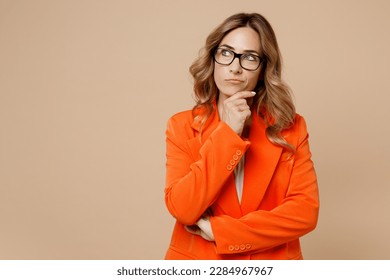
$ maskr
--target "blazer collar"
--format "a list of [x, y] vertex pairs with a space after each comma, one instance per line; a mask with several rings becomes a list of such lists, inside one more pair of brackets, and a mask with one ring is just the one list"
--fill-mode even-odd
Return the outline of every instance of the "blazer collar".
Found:
[[201, 130], [202, 134], [201, 137], [202, 141], [200, 142], [204, 142], [207, 139], [217, 126], [220, 121], [217, 105], [215, 99], [212, 104], [213, 108], [213, 112], [211, 114], [207, 119], [205, 123], [202, 128], [201, 125], [202, 117], [206, 114], [206, 110], [203, 108], [196, 109], [193, 113], [194, 117], [191, 126], [194, 131], [195, 131], [195, 135], [198, 136]]
[[[204, 108], [196, 109], [193, 113], [193, 119], [190, 127], [194, 130], [193, 138], [187, 140], [187, 145], [191, 153], [193, 160], [196, 161], [200, 159], [199, 151], [202, 145], [207, 139], [217, 126], [220, 120], [219, 115], [217, 109], [216, 102], [213, 102], [213, 111], [202, 128], [201, 125], [202, 116], [206, 113]], [[200, 130], [203, 134], [199, 137]]]

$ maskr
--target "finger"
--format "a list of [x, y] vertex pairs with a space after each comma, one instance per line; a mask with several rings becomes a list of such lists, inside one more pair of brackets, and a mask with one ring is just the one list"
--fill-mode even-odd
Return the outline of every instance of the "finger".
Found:
[[190, 232], [192, 234], [201, 236], [203, 238], [208, 241], [213, 241], [213, 240], [207, 233], [202, 230], [196, 225], [192, 225], [190, 226], [185, 226], [186, 231]]
[[243, 98], [239, 98], [241, 99], [226, 99], [225, 101], [225, 105], [228, 106], [234, 106], [245, 105], [247, 104], [247, 100]]
[[246, 104], [242, 104], [244, 105], [239, 105], [237, 106], [239, 110], [239, 111], [243, 112], [244, 111], [250, 110], [250, 107]]
[[231, 100], [227, 99], [223, 102], [225, 103], [224, 106], [226, 108], [232, 110], [238, 107], [243, 109], [244, 107], [248, 105], [246, 99], [241, 98], [239, 99], [235, 99]]
[[233, 100], [238, 99], [242, 99], [249, 98], [255, 96], [256, 92], [252, 91], [241, 91], [236, 93], [227, 99]]
[[196, 225], [193, 225], [189, 226], [185, 226], [185, 229], [189, 232], [196, 235], [201, 235], [201, 229]]
[[251, 111], [249, 110], [245, 110], [243, 113], [245, 117], [245, 121], [246, 120], [251, 116]]
[[242, 112], [250, 113], [251, 111], [250, 107], [246, 104], [242, 105], [234, 106], [232, 106], [229, 110], [233, 112], [233, 113], [237, 113], [241, 115]]
[[211, 226], [209, 219], [209, 217], [202, 217], [202, 218], [198, 220], [196, 224], [198, 225], [201, 230], [201, 234], [202, 232], [206, 235], [207, 235], [210, 240], [214, 240], [214, 238]]
[[209, 241], [215, 241], [203, 231], [202, 230], [200, 236], [206, 240]]

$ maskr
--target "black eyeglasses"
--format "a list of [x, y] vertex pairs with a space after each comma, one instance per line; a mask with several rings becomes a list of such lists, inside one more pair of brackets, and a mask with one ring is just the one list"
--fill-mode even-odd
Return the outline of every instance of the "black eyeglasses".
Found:
[[254, 71], [258, 69], [263, 59], [259, 56], [251, 53], [248, 53], [238, 54], [233, 51], [229, 49], [223, 48], [219, 48], [215, 51], [214, 55], [214, 59], [218, 64], [225, 65], [229, 65], [233, 62], [236, 57], [239, 58], [239, 63], [242, 68], [250, 71]]

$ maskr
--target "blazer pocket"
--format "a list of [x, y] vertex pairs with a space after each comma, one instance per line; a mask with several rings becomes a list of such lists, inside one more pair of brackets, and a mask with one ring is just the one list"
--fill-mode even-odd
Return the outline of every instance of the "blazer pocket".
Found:
[[188, 252], [176, 247], [170, 245], [167, 252], [165, 256], [165, 260], [196, 260], [197, 258], [189, 253]]

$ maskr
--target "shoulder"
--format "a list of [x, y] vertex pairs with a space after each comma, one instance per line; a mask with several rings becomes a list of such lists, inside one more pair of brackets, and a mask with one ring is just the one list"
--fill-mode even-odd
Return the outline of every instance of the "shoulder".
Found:
[[306, 123], [305, 118], [301, 115], [297, 113], [295, 116], [294, 121], [293, 127], [294, 126], [298, 128], [302, 128], [302, 127], [306, 128]]
[[192, 125], [194, 121], [193, 113], [192, 110], [185, 110], [187, 111], [182, 111], [175, 114], [170, 117], [167, 122], [167, 127], [166, 131], [167, 135], [171, 134], [180, 135], [186, 135], [190, 136], [193, 132]]
[[176, 113], [169, 118], [168, 121], [168, 127], [173, 125], [174, 126], [187, 126], [187, 125], [191, 126], [192, 122], [193, 124], [194, 119], [192, 110], [185, 110], [187, 111], [183, 111]]
[[307, 127], [305, 119], [303, 116], [297, 113], [294, 118], [294, 121], [292, 125], [287, 129], [282, 132], [283, 135], [287, 141], [291, 143], [292, 141], [293, 145], [295, 145], [300, 142], [308, 136]]
[[169, 121], [182, 122], [192, 122], [193, 120], [193, 111], [191, 110], [186, 110], [184, 111], [178, 112], [173, 115], [169, 118], [168, 123]]

